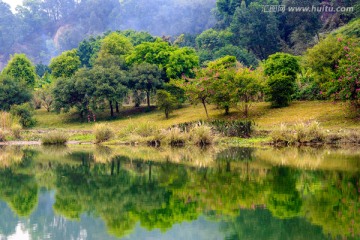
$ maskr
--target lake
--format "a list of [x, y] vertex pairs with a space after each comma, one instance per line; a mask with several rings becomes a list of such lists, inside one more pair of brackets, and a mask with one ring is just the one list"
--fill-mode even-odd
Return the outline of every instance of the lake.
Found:
[[208, 240], [215, 239], [304, 239], [308, 240], [325, 239], [360, 239], [360, 150], [354, 147], [340, 148], [254, 148], [220, 147], [203, 149], [197, 148], [155, 148], [123, 146], [109, 147], [83, 146], [55, 147], [0, 147], [0, 239], [204, 239]]

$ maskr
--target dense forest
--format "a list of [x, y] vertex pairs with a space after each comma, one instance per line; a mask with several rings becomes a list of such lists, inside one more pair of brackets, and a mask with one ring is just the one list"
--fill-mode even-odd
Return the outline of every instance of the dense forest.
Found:
[[329, 5], [354, 6], [354, 11], [338, 13], [293, 13], [289, 12], [263, 13], [263, 4], [286, 4], [286, 6], [299, 6], [298, 2], [293, 0], [274, 1], [262, 0], [240, 0], [236, 1], [230, 0], [169, 0], [140, 1], [130, 0], [121, 1], [115, 0], [27, 0], [12, 13], [9, 5], [0, 0], [0, 70], [4, 67], [11, 54], [18, 53], [24, 53], [35, 63], [41, 63], [48, 64], [51, 58], [58, 55], [62, 52], [77, 47], [80, 41], [91, 35], [100, 35], [107, 31], [132, 29], [138, 31], [145, 31], [156, 36], [170, 36], [173, 40], [182, 34], [186, 34], [184, 44], [199, 49], [200, 60], [210, 60], [226, 53], [242, 58], [248, 58], [249, 63], [253, 63], [253, 58], [264, 59], [269, 55], [278, 51], [285, 51], [300, 55], [308, 47], [314, 44], [321, 33], [330, 31], [345, 24], [354, 18], [359, 16], [359, 1], [353, 0], [340, 1], [336, 0], [307, 0], [301, 2], [301, 6], [320, 6]]

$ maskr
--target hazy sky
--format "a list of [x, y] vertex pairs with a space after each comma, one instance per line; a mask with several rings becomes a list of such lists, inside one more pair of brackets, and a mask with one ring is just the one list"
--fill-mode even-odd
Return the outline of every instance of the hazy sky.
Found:
[[22, 5], [22, 0], [2, 0], [2, 1], [7, 3], [11, 5], [12, 10], [14, 10], [17, 5]]

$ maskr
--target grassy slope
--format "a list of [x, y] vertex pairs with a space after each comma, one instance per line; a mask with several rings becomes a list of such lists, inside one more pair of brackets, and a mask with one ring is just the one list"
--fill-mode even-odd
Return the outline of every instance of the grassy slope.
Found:
[[[270, 109], [268, 103], [258, 103], [253, 106], [251, 110], [251, 117], [255, 122], [259, 130], [271, 130], [283, 123], [294, 123], [302, 121], [308, 121], [315, 120], [319, 121], [324, 128], [332, 130], [349, 129], [356, 129], [360, 130], [360, 126], [358, 120], [351, 118], [346, 104], [342, 103], [322, 102], [312, 101], [314, 102], [294, 102], [290, 107], [278, 109]], [[107, 121], [115, 130], [123, 127], [131, 123], [143, 123], [150, 122], [160, 127], [165, 128], [178, 123], [206, 119], [205, 113], [202, 107], [199, 105], [185, 107], [174, 112], [169, 119], [165, 119], [163, 112], [154, 110], [146, 113], [143, 109], [136, 112], [132, 110], [126, 110], [120, 113], [117, 119], [110, 120], [105, 116], [98, 116], [101, 122]], [[59, 128], [71, 130], [91, 130], [94, 123], [90, 123], [78, 121], [76, 115], [72, 114], [62, 114], [48, 113], [43, 110], [37, 110], [36, 117], [38, 123], [35, 129], [46, 129]], [[232, 113], [228, 116], [224, 116], [222, 111], [218, 110], [213, 106], [209, 106], [210, 118], [222, 118], [237, 119], [241, 118], [241, 114], [236, 109], [232, 109]]]

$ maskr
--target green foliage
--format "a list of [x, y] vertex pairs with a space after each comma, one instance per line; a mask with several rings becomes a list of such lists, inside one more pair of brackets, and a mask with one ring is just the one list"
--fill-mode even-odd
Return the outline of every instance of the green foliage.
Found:
[[185, 47], [174, 50], [170, 55], [168, 65], [166, 65], [166, 74], [169, 79], [174, 78], [179, 78], [183, 76], [193, 77], [194, 73], [193, 69], [199, 66], [199, 59], [194, 49], [186, 47]]
[[[262, 3], [253, 1], [247, 8], [236, 8], [230, 26], [230, 28], [234, 36], [242, 36], [234, 38], [235, 45], [242, 46], [247, 49], [252, 51], [259, 59], [266, 59], [270, 55], [280, 50], [280, 32], [278, 28], [279, 22], [274, 13], [268, 12], [264, 12], [264, 7]], [[240, 1], [237, 3], [240, 4]]]
[[328, 35], [325, 39], [321, 40], [317, 45], [310, 49], [308, 49], [303, 59], [303, 67], [312, 71], [315, 75], [315, 80], [322, 84], [327, 82], [335, 78], [336, 66], [338, 62], [345, 54], [342, 42], [338, 40], [348, 41], [349, 39], [340, 35], [336, 36], [332, 35]]
[[52, 94], [52, 87], [48, 86], [45, 87], [38, 90], [34, 93], [34, 98], [36, 98], [40, 103], [40, 108], [41, 106], [43, 107], [49, 112], [52, 110], [54, 101]]
[[124, 31], [120, 31], [119, 33], [130, 39], [131, 42], [133, 46], [136, 46], [144, 42], [153, 42], [157, 39], [150, 34], [151, 33], [140, 31], [140, 32], [132, 30], [126, 30]]
[[[347, 37], [354, 38], [360, 38], [360, 20], [359, 18], [352, 21], [346, 25], [338, 29], [333, 33], [335, 34], [339, 34]], [[360, 14], [360, 4], [358, 4], [358, 10]]]
[[144, 91], [146, 92], [147, 100], [148, 107], [150, 107], [150, 94], [163, 85], [163, 81], [161, 78], [161, 70], [154, 64], [150, 64], [146, 62], [143, 63], [137, 64], [136, 64], [132, 67], [131, 72], [131, 79], [129, 83], [129, 84], [132, 89]]
[[345, 54], [339, 61], [339, 65], [337, 66], [336, 79], [330, 82], [327, 86], [330, 86], [328, 90], [328, 94], [331, 93], [335, 99], [345, 100], [343, 101], [349, 100], [357, 110], [360, 108], [360, 70], [359, 66], [360, 60], [360, 47], [359, 43], [349, 41], [345, 42], [341, 41], [345, 52]]
[[209, 122], [210, 126], [214, 127], [215, 131], [216, 131], [225, 136], [234, 137], [241, 137], [246, 138], [250, 137], [251, 134], [253, 130], [253, 124], [251, 121], [233, 120], [235, 121], [218, 120], [214, 120]]
[[285, 107], [289, 105], [291, 101], [291, 97], [295, 92], [295, 84], [294, 80], [291, 76], [287, 76], [280, 74], [275, 74], [277, 75], [270, 76], [268, 81], [267, 84], [267, 88], [268, 100], [272, 102], [272, 107]]
[[253, 53], [246, 50], [242, 48], [232, 45], [226, 45], [213, 53], [213, 58], [216, 59], [221, 58], [228, 55], [235, 56], [237, 60], [238, 61], [242, 64], [248, 67], [257, 67], [258, 65], [258, 61], [256, 57]]
[[108, 54], [118, 56], [122, 56], [127, 54], [130, 53], [133, 48], [132, 44], [128, 38], [116, 32], [112, 32], [103, 39], [101, 41], [101, 46], [99, 54], [99, 56]]
[[36, 66], [35, 66], [37, 77], [38, 75], [41, 79], [46, 73], [51, 73], [51, 69], [47, 65], [40, 63], [41, 64], [36, 64]]
[[30, 104], [28, 103], [27, 103], [20, 105], [16, 105], [12, 106], [10, 111], [12, 115], [17, 117], [19, 118], [19, 122], [22, 126], [26, 128], [34, 126], [36, 124], [36, 120], [33, 118], [34, 114], [34, 110]]
[[303, 70], [298, 76], [295, 88], [296, 89], [294, 95], [293, 94], [293, 99], [302, 100], [319, 100], [324, 99], [324, 95], [321, 95], [321, 89], [320, 84], [315, 78], [315, 74], [311, 72], [308, 70]]
[[276, 53], [272, 55], [265, 61], [264, 68], [264, 73], [269, 76], [273, 76], [279, 74], [280, 74], [291, 77], [295, 80], [297, 74], [300, 70], [300, 66], [297, 57], [293, 56], [293, 55], [285, 53]]
[[51, 74], [56, 78], [64, 77], [62, 78], [64, 78], [73, 76], [74, 74], [79, 68], [81, 64], [80, 58], [77, 54], [77, 50], [73, 50], [65, 51], [60, 55], [52, 59], [49, 66], [51, 70]]
[[107, 141], [111, 139], [114, 135], [114, 131], [106, 124], [96, 124], [94, 127], [94, 133], [96, 141], [96, 143], [99, 143]]
[[168, 42], [158, 39], [154, 42], [145, 42], [140, 44], [136, 46], [134, 50], [126, 59], [128, 64], [139, 64], [144, 62], [157, 65], [160, 70], [165, 71], [167, 80], [171, 78], [179, 78], [183, 75], [187, 76], [191, 76], [193, 73], [193, 68], [198, 66], [198, 58], [193, 49], [185, 47], [186, 48], [179, 48], [175, 46], [170, 46]]
[[10, 110], [11, 106], [15, 105], [16, 104], [21, 104], [30, 101], [32, 95], [29, 89], [26, 84], [15, 80], [14, 79], [14, 78], [10, 76], [6, 75], [2, 75], [1, 77], [0, 75], [0, 110]]
[[300, 66], [296, 57], [289, 54], [283, 53], [277, 53], [270, 56], [266, 61], [264, 65], [264, 73], [269, 76], [270, 76], [267, 84], [268, 86], [268, 97], [271, 102], [273, 107], [284, 107], [289, 105], [291, 101], [291, 97], [295, 92], [295, 82], [297, 73], [300, 71]]
[[16, 55], [12, 56], [10, 60], [4, 70], [3, 69], [4, 74], [6, 74], [12, 77], [17, 81], [25, 83], [29, 88], [33, 88], [35, 84], [36, 78], [36, 72], [35, 68], [31, 62], [26, 56], [25, 54], [14, 54]]
[[171, 95], [172, 94], [164, 90], [158, 90], [157, 93], [157, 104], [158, 108], [164, 111], [166, 119], [167, 118], [169, 118], [169, 114], [177, 107], [177, 102], [175, 97]]
[[247, 68], [240, 68], [236, 73], [234, 80], [234, 85], [236, 96], [239, 98], [236, 100], [240, 101], [244, 115], [244, 117], [248, 117], [250, 107], [253, 102], [260, 100], [262, 93], [264, 90], [265, 80], [263, 74], [260, 69], [254, 70]]
[[96, 37], [91, 37], [88, 39], [86, 39], [80, 42], [77, 49], [77, 54], [79, 57], [80, 62], [82, 67], [91, 67], [97, 55], [100, 50], [101, 43], [100, 41], [100, 37], [94, 38]]
[[177, 86], [176, 81], [172, 80], [168, 83], [165, 83], [163, 86], [165, 91], [169, 92], [171, 95], [175, 97], [179, 107], [183, 104], [184, 104], [186, 100], [186, 96], [185, 91], [184, 89]]
[[65, 145], [67, 142], [69, 137], [68, 137], [66, 133], [59, 131], [54, 131], [44, 135], [41, 139], [41, 143], [44, 145]]

